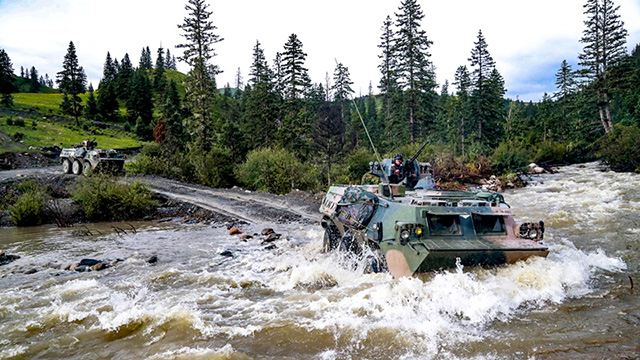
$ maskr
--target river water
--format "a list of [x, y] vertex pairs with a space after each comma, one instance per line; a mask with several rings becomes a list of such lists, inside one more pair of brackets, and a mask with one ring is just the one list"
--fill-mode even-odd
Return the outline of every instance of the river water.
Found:
[[[347, 261], [338, 254], [321, 254], [322, 231], [319, 226], [292, 224], [274, 227], [283, 237], [275, 250], [265, 250], [258, 240], [241, 241], [224, 229], [201, 225], [135, 223], [137, 233], [118, 234], [110, 224], [88, 225], [94, 235], [78, 236], [73, 230], [48, 227], [0, 229], [0, 248], [22, 258], [0, 268], [0, 359], [389, 359], [505, 359], [640, 358], [640, 286], [631, 290], [629, 275], [640, 284], [638, 264], [640, 243], [640, 175], [601, 172], [597, 163], [561, 168], [558, 174], [537, 176], [530, 186], [504, 193], [519, 220], [546, 220], [545, 241], [552, 251], [549, 256], [494, 269], [456, 269], [396, 280], [387, 274], [364, 274], [364, 266]], [[113, 267], [100, 272], [78, 273], [58, 269], [83, 258], [125, 260]], [[255, 233], [270, 223], [243, 227], [244, 232]], [[145, 259], [157, 254], [158, 264], [148, 264]], [[219, 255], [229, 249], [234, 257]], [[32, 275], [23, 274], [30, 269], [40, 270]], [[127, 230], [127, 224], [114, 224]]]

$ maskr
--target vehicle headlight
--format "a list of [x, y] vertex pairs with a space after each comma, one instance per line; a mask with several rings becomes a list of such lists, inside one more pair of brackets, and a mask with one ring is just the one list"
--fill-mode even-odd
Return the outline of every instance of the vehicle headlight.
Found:
[[415, 230], [415, 234], [418, 236], [422, 235], [423, 230], [422, 229], [421, 227], [417, 227]]
[[409, 239], [410, 235], [410, 234], [409, 230], [405, 230], [407, 229], [401, 231], [400, 235], [403, 240], [405, 240]]

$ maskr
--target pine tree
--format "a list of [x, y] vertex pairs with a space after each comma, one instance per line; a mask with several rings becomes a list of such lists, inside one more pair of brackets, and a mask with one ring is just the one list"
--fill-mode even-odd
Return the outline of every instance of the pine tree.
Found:
[[553, 95], [557, 99], [562, 99], [574, 93], [575, 93], [577, 84], [575, 78], [575, 73], [565, 59], [562, 61], [560, 69], [555, 73], [556, 79], [555, 85], [559, 90]]
[[89, 91], [89, 93], [84, 110], [84, 117], [90, 120], [94, 120], [98, 114], [98, 107], [96, 99], [94, 95], [94, 90], [92, 84], [89, 84], [88, 93]]
[[175, 57], [171, 55], [170, 50], [171, 49], [167, 49], [165, 60], [165, 63], [166, 69], [177, 71], [177, 66]]
[[40, 89], [40, 84], [37, 70], [33, 65], [30, 71], [30, 73], [29, 92], [32, 93], [38, 93]]
[[580, 41], [585, 44], [583, 51], [579, 56], [580, 64], [583, 68], [583, 74], [591, 81], [596, 93], [600, 119], [604, 130], [607, 134], [612, 130], [613, 122], [610, 108], [612, 85], [609, 78], [609, 71], [621, 61], [626, 56], [626, 38], [628, 34], [618, 13], [619, 7], [614, 4], [613, 0], [588, 0], [584, 7], [587, 18], [584, 22], [586, 27], [583, 31], [583, 36]]
[[25, 67], [21, 66], [21, 71], [20, 75], [21, 73], [20, 77], [24, 78], [25, 76], [24, 68]]
[[378, 88], [380, 89], [383, 100], [385, 112], [385, 117], [388, 121], [391, 117], [391, 103], [392, 95], [398, 90], [397, 77], [395, 70], [397, 66], [396, 62], [397, 60], [394, 51], [394, 35], [392, 27], [392, 20], [388, 15], [383, 24], [382, 30], [382, 34], [380, 38], [381, 42], [378, 47], [382, 49], [382, 53], [378, 56], [382, 61], [378, 66], [381, 72], [381, 79]]
[[158, 124], [154, 130], [154, 136], [157, 141], [163, 144], [163, 149], [168, 157], [174, 155], [184, 147], [186, 140], [186, 135], [182, 123], [183, 114], [180, 97], [178, 93], [176, 84], [173, 80], [168, 83], [165, 100], [160, 109], [162, 115], [158, 122]]
[[109, 52], [108, 51], [103, 68], [103, 75], [98, 88], [98, 95], [96, 105], [98, 113], [103, 120], [112, 122], [116, 120], [119, 107], [117, 100], [117, 88], [118, 70], [113, 62]]
[[147, 45], [146, 49], [145, 47], [142, 48], [140, 60], [138, 69], [139, 68], [145, 70], [151, 70], [153, 67], [151, 55], [149, 47]]
[[[345, 124], [349, 109], [348, 103], [350, 96], [354, 91], [351, 87], [353, 83], [350, 78], [349, 70], [342, 63], [338, 63], [334, 71], [333, 78], [334, 85], [330, 88], [333, 93], [333, 98], [338, 107], [339, 105], [341, 122]], [[358, 140], [357, 132], [355, 132], [355, 137], [352, 142], [357, 146]], [[359, 129], [359, 122], [351, 125]]]
[[[151, 123], [153, 111], [152, 94], [152, 85], [145, 70], [139, 67], [134, 73], [130, 81], [129, 90], [129, 96], [126, 103], [127, 107], [127, 119], [131, 122], [140, 120], [145, 127], [149, 127]], [[138, 129], [137, 132], [145, 134], [142, 136], [147, 139], [151, 136], [150, 131]]]
[[471, 80], [470, 74], [466, 66], [459, 66], [456, 71], [454, 84], [457, 88], [458, 103], [454, 113], [454, 116], [459, 119], [459, 132], [461, 149], [461, 153], [463, 157], [465, 156], [466, 134], [468, 133], [467, 128], [470, 123], [469, 119], [470, 115], [470, 102]]
[[[10, 59], [8, 55], [4, 49], [0, 49], [0, 102], [3, 106], [7, 107], [11, 107], [13, 104], [13, 98], [12, 93], [17, 90], [14, 84], [13, 66]], [[24, 70], [21, 68], [22, 72]]]
[[488, 45], [483, 35], [481, 30], [479, 30], [477, 39], [471, 51], [471, 57], [468, 59], [474, 69], [471, 74], [472, 87], [471, 106], [471, 118], [475, 121], [477, 128], [477, 140], [482, 143], [487, 143], [490, 141], [482, 136], [484, 128], [498, 119], [492, 118], [490, 107], [493, 101], [492, 94], [487, 84], [495, 68], [495, 63], [488, 50]]
[[261, 146], [269, 147], [275, 145], [275, 135], [278, 131], [281, 125], [279, 122], [280, 108], [280, 97], [274, 87], [274, 82], [273, 75], [266, 61], [263, 50], [257, 40], [253, 50], [253, 61], [250, 70], [250, 74], [249, 85], [246, 90], [246, 95], [245, 110], [242, 116], [242, 120], [244, 131], [247, 135], [249, 144], [254, 144], [253, 148]]
[[116, 88], [117, 98], [124, 101], [128, 98], [129, 94], [129, 87], [130, 81], [133, 75], [134, 69], [131, 62], [128, 54], [126, 53], [123, 58], [118, 69], [117, 79], [116, 84]]
[[244, 86], [243, 84], [243, 80], [240, 67], [238, 67], [235, 78], [235, 87], [237, 91], [241, 91], [242, 90]]
[[435, 75], [429, 57], [431, 56], [428, 51], [433, 42], [428, 39], [425, 31], [421, 29], [420, 21], [425, 17], [417, 0], [404, 0], [396, 14], [396, 25], [398, 31], [393, 50], [397, 57], [396, 71], [399, 87], [406, 90], [406, 103], [408, 112], [410, 143], [413, 144], [421, 129], [419, 128], [422, 121], [429, 128], [430, 113], [434, 104]]
[[189, 131], [195, 141], [195, 147], [206, 153], [211, 149], [213, 140], [212, 107], [212, 100], [214, 96], [215, 82], [215, 75], [220, 72], [217, 66], [208, 62], [216, 55], [213, 46], [224, 39], [213, 32], [217, 29], [209, 19], [212, 14], [204, 0], [189, 0], [185, 8], [189, 12], [189, 16], [185, 18], [183, 24], [177, 26], [184, 31], [182, 35], [187, 42], [176, 47], [184, 49], [183, 55], [179, 58], [192, 67], [185, 85], [186, 95], [185, 102], [192, 114]]
[[85, 92], [86, 76], [82, 67], [79, 65], [75, 47], [72, 41], [69, 44], [67, 53], [64, 58], [63, 65], [63, 70], [57, 73], [57, 82], [60, 90], [63, 94], [63, 100], [60, 106], [61, 112], [75, 117], [76, 123], [79, 127], [79, 117], [82, 112], [82, 100], [78, 95]]
[[161, 103], [164, 102], [164, 94], [166, 89], [167, 83], [165, 72], [165, 67], [164, 48], [160, 47], [157, 52], [157, 57], [154, 71], [154, 76], [153, 87]]
[[291, 34], [284, 46], [284, 51], [282, 54], [282, 74], [284, 85], [285, 98], [291, 100], [299, 99], [304, 96], [311, 86], [311, 82], [308, 75], [308, 70], [303, 66], [307, 55], [302, 49], [303, 45], [296, 34]]

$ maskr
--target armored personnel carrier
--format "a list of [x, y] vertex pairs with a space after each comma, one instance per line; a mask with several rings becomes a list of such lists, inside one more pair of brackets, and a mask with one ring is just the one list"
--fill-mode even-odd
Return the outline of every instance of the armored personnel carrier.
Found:
[[543, 245], [544, 223], [516, 222], [509, 206], [499, 193], [479, 190], [471, 191], [440, 191], [434, 184], [429, 164], [416, 162], [417, 155], [404, 162], [399, 182], [395, 184], [388, 180], [397, 172], [391, 159], [370, 163], [370, 173], [382, 181], [376, 185], [331, 186], [319, 209], [323, 215], [322, 225], [325, 230], [323, 247], [325, 251], [340, 250], [347, 251], [366, 257], [371, 270], [376, 272], [387, 270], [396, 278], [439, 269], [455, 267], [458, 261], [465, 266], [491, 266], [514, 262], [534, 256], [547, 257], [549, 250]]
[[109, 150], [95, 149], [98, 143], [94, 140], [85, 139], [81, 145], [71, 148], [66, 148], [61, 151], [60, 156], [62, 163], [63, 172], [68, 174], [72, 173], [76, 175], [86, 174], [91, 170], [98, 170], [113, 173], [119, 173], [123, 170], [124, 160], [117, 151], [112, 149]]

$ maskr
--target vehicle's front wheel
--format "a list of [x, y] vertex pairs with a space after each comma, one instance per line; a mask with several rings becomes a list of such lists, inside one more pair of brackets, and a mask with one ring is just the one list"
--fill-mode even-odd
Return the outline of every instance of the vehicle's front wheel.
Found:
[[63, 173], [68, 174], [70, 174], [72, 171], [72, 165], [70, 160], [68, 159], [64, 159], [62, 163]]
[[340, 238], [339, 235], [339, 231], [336, 226], [330, 223], [325, 227], [325, 231], [323, 241], [323, 252], [327, 252], [331, 251], [335, 249], [339, 246], [339, 242]]
[[74, 160], [72, 168], [73, 174], [78, 175], [80, 175], [82, 172], [83, 167], [81, 162], [78, 160]]

